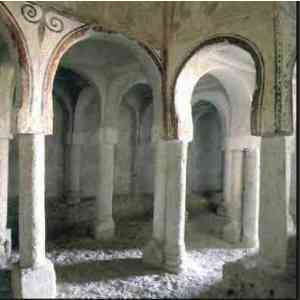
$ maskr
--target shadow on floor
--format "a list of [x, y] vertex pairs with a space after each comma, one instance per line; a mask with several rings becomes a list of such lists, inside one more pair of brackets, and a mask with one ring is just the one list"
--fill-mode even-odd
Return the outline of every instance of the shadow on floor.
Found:
[[87, 262], [63, 266], [61, 265], [55, 265], [57, 280], [60, 284], [61, 282], [76, 283], [84, 283], [96, 281], [103, 281], [111, 279], [125, 279], [131, 276], [137, 276], [154, 275], [163, 274], [163, 272], [157, 269], [149, 267], [143, 263], [141, 259], [132, 258], [132, 259], [127, 258], [125, 259], [112, 259], [114, 260]]

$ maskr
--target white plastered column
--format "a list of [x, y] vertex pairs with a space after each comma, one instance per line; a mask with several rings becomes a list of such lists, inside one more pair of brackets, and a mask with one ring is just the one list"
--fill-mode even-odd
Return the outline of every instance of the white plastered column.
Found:
[[224, 182], [224, 205], [225, 215], [227, 219], [227, 223], [223, 230], [223, 236], [225, 240], [231, 243], [238, 243], [241, 241], [242, 215], [242, 204], [243, 182], [243, 149], [233, 149], [227, 146], [225, 150], [225, 159]]
[[289, 136], [285, 137], [286, 159], [286, 187], [287, 191], [286, 194], [287, 200], [286, 198], [287, 212], [287, 225], [288, 247], [287, 254], [288, 258], [295, 257], [297, 252], [296, 245], [297, 241], [296, 214], [296, 203], [297, 198], [296, 191], [296, 187], [295, 187], [297, 180], [296, 172], [297, 168], [296, 163], [296, 159], [295, 132], [293, 136]]
[[159, 267], [162, 267], [164, 259], [165, 226], [165, 207], [166, 185], [166, 180], [167, 164], [166, 157], [167, 159], [165, 143], [167, 142], [162, 141], [158, 141], [155, 143], [154, 158], [155, 156], [154, 169], [154, 197], [153, 226], [152, 237], [144, 249], [143, 254], [143, 261], [148, 264]]
[[287, 189], [285, 155], [285, 137], [264, 137], [261, 141], [261, 154], [260, 189], [259, 237], [260, 249], [260, 256], [268, 261], [273, 265], [283, 270], [286, 266], [287, 252]]
[[75, 204], [80, 202], [81, 194], [80, 189], [81, 161], [81, 154], [82, 146], [80, 143], [73, 141], [73, 142], [66, 145], [67, 149], [66, 150], [68, 154], [67, 158], [68, 160], [68, 172], [69, 178], [68, 185], [67, 198], [67, 202], [70, 204]]
[[287, 199], [287, 224], [288, 236], [292, 236], [296, 234], [296, 230], [293, 218], [290, 211], [291, 199], [291, 193], [293, 192], [291, 188], [292, 180], [292, 168], [293, 168], [292, 164], [295, 163], [295, 159], [293, 159], [293, 156], [295, 156], [295, 141], [292, 139], [296, 137], [290, 136], [292, 137], [285, 137], [285, 150], [286, 156], [285, 160], [286, 166], [286, 176], [285, 181], [286, 179]]
[[8, 260], [10, 256], [11, 252], [11, 230], [7, 228], [8, 204], [8, 188], [9, 166], [9, 138], [4, 138], [0, 137], [0, 269], [7, 267]]
[[170, 272], [178, 273], [184, 270], [185, 266], [186, 253], [185, 242], [185, 220], [186, 198], [186, 179], [187, 157], [187, 151], [188, 143], [177, 140], [169, 141], [161, 141], [156, 144], [155, 155], [155, 185], [154, 204], [153, 227], [152, 238], [145, 248], [143, 258], [144, 262], [158, 267], [162, 267]]
[[81, 181], [80, 183], [81, 175], [81, 158], [82, 146], [84, 142], [85, 138], [85, 134], [89, 133], [84, 131], [83, 132], [82, 123], [84, 109], [92, 102], [94, 95], [94, 88], [88, 86], [82, 89], [78, 97], [74, 115], [72, 115], [73, 119], [73, 124], [69, 124], [70, 131], [68, 139], [67, 151], [68, 155], [68, 160], [69, 182], [67, 195], [68, 203], [73, 204], [79, 203], [81, 199]]
[[19, 229], [19, 242], [20, 260], [18, 264], [14, 266], [12, 273], [12, 282], [14, 297], [19, 298], [34, 298], [43, 297], [54, 298], [56, 294], [56, 278], [53, 264], [46, 258], [45, 249], [45, 136], [42, 134], [21, 134], [19, 137]]
[[244, 182], [243, 205], [243, 213], [242, 211], [243, 219], [243, 243], [246, 247], [253, 248], [258, 248], [259, 246], [258, 230], [259, 212], [259, 194], [260, 182], [259, 178], [260, 172], [260, 149], [256, 148], [248, 148], [244, 150]]
[[99, 182], [96, 202], [95, 209], [95, 220], [94, 233], [95, 239], [100, 240], [108, 240], [114, 238], [115, 228], [115, 223], [113, 219], [112, 210], [113, 191], [114, 185], [114, 159], [115, 145], [117, 142], [117, 131], [112, 128], [101, 128], [99, 134], [99, 161], [98, 174]]
[[187, 153], [188, 143], [184, 141], [175, 140], [177, 141], [169, 141], [165, 142], [165, 149], [167, 165], [166, 174], [166, 190], [165, 199], [166, 203], [165, 216], [165, 243], [164, 247], [165, 265], [165, 269], [171, 272], [179, 273], [184, 270], [186, 257], [185, 238], [185, 221], [186, 199], [186, 180], [187, 158]]

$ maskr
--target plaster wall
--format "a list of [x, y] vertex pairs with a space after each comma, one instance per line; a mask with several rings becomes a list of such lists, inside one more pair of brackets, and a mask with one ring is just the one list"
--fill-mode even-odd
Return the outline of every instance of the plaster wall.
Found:
[[105, 28], [124, 33], [131, 37], [137, 38], [145, 42], [147, 42], [158, 47], [161, 40], [162, 33], [161, 29], [162, 25], [162, 3], [158, 2], [141, 2], [137, 3], [131, 2], [120, 2], [116, 3], [110, 2], [104, 2], [99, 5], [95, 5], [95, 3], [90, 1], [80, 2], [62, 2], [56, 3], [49, 1], [45, 1], [42, 5], [54, 7], [57, 9], [66, 13], [75, 15], [84, 21], [89, 22], [96, 22], [100, 24]]

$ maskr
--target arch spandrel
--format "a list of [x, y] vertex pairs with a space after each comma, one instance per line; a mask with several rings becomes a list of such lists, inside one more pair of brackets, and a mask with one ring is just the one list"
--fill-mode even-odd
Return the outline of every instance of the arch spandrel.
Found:
[[[1, 125], [2, 136], [7, 135], [7, 136], [16, 132], [17, 125], [16, 114], [20, 108], [32, 94], [32, 71], [27, 42], [23, 31], [18, 24], [16, 19], [7, 6], [6, 2], [0, 2], [0, 35], [5, 49], [3, 49], [1, 60], [2, 68], [5, 73], [1, 83], [2, 89], [2, 101], [6, 102], [2, 104], [2, 110], [5, 109], [5, 124]], [[0, 115], [3, 116], [3, 110]]]
[[1, 88], [0, 93], [0, 138], [9, 138], [15, 131], [15, 126], [16, 126], [14, 118], [15, 118], [15, 111], [13, 106], [15, 89], [16, 83], [15, 78], [16, 72], [13, 63], [6, 56], [7, 60], [3, 61], [1, 56], [0, 61], [0, 84]]
[[52, 99], [52, 93], [47, 93], [42, 85], [47, 73], [47, 64], [56, 46], [63, 37], [82, 25], [81, 23], [64, 17], [49, 9], [42, 8], [37, 4], [33, 2], [25, 2], [2, 2], [0, 6], [1, 19], [7, 26], [10, 34], [15, 42], [18, 56], [17, 60], [19, 65], [21, 74], [19, 82], [20, 90], [18, 97], [17, 130], [18, 133], [42, 133], [47, 134], [52, 133], [52, 120], [53, 116]]

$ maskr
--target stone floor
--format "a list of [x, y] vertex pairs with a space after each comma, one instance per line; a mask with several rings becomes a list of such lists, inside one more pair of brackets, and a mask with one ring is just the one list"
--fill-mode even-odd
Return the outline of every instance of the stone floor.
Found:
[[[218, 238], [218, 227], [222, 222], [213, 214], [205, 214], [200, 218], [189, 220], [187, 227], [187, 245], [188, 255], [186, 271], [179, 275], [171, 274], [146, 266], [142, 262], [142, 248], [151, 235], [151, 223], [143, 221], [124, 221], [117, 224], [117, 231], [115, 241], [102, 245], [90, 238], [80, 238], [71, 235], [59, 238], [54, 242], [48, 243], [48, 257], [54, 262], [57, 276], [58, 298], [65, 298], [233, 298], [230, 289], [222, 287], [222, 267], [225, 262], [237, 260], [250, 252], [245, 249], [239, 248], [234, 249], [228, 244]], [[1, 294], [0, 288], [0, 297], [9, 296], [9, 290]], [[12, 259], [16, 260], [18, 256], [15, 252]]]

